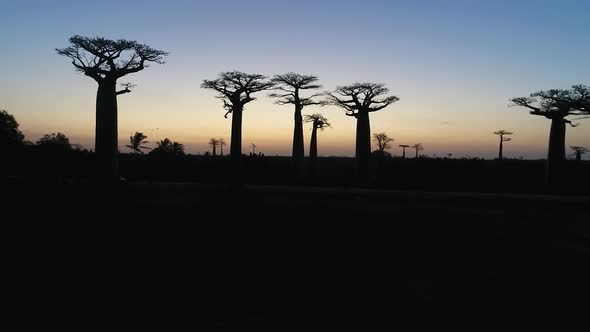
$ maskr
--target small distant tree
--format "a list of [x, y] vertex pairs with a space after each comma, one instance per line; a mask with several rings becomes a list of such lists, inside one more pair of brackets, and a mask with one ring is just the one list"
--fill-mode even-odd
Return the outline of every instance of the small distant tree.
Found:
[[397, 146], [402, 147], [403, 155], [402, 153], [402, 158], [405, 158], [406, 156], [406, 148], [410, 147], [410, 145], [401, 144], [403, 145], [399, 145]]
[[224, 117], [231, 113], [232, 119], [230, 150], [231, 169], [231, 181], [234, 186], [240, 186], [242, 179], [241, 180], [242, 132], [242, 115], [245, 104], [255, 100], [252, 94], [270, 89], [275, 85], [271, 82], [267, 81], [265, 75], [255, 74], [248, 74], [237, 71], [219, 73], [218, 79], [212, 80], [204, 80], [200, 88], [215, 90], [218, 94], [218, 98], [222, 100], [224, 108], [226, 111]]
[[288, 73], [281, 75], [275, 75], [271, 81], [275, 84], [275, 88], [278, 92], [269, 94], [270, 97], [277, 98], [276, 104], [285, 105], [289, 104], [293, 105], [295, 110], [294, 115], [294, 126], [292, 150], [292, 159], [296, 179], [303, 177], [304, 148], [303, 123], [302, 111], [304, 107], [314, 105], [323, 105], [323, 101], [313, 100], [323, 94], [319, 93], [313, 94], [307, 97], [301, 96], [302, 90], [319, 90], [322, 86], [317, 83], [318, 77], [310, 75], [303, 75], [295, 73]]
[[391, 144], [390, 143], [394, 141], [394, 139], [389, 137], [386, 133], [382, 132], [383, 133], [376, 133], [373, 135], [373, 139], [377, 144], [378, 148], [377, 152], [381, 155], [384, 156], [387, 152], [385, 151], [391, 148]]
[[216, 155], [216, 148], [219, 144], [220, 143], [218, 139], [212, 138], [211, 138], [208, 144], [212, 147], [212, 156], [215, 157]]
[[14, 116], [10, 114], [5, 110], [0, 110], [0, 147], [14, 147], [23, 144], [24, 136], [19, 129], [19, 125]]
[[494, 134], [499, 136], [500, 141], [499, 146], [499, 154], [498, 159], [501, 160], [503, 159], [503, 142], [507, 142], [512, 140], [513, 139], [509, 137], [505, 137], [513, 134], [513, 132], [511, 132], [504, 130], [501, 130], [494, 132]]
[[70, 142], [68, 137], [64, 134], [60, 132], [57, 133], [45, 134], [36, 142], [37, 145], [42, 146], [59, 146], [64, 148], [68, 150], [72, 150], [72, 145]]
[[220, 155], [223, 156], [224, 154], [223, 149], [226, 144], [225, 140], [223, 139], [225, 138], [220, 138], [218, 141], [220, 148]]
[[252, 143], [250, 144], [252, 148], [252, 155], [254, 156], [256, 154], [255, 149], [256, 149], [256, 145]]
[[166, 138], [156, 143], [157, 147], [152, 150], [150, 154], [161, 155], [165, 155], [180, 156], [185, 155], [184, 149], [184, 145], [177, 142], [173, 142], [167, 138]]
[[558, 189], [561, 183], [562, 168], [565, 157], [565, 148], [566, 124], [577, 126], [567, 117], [574, 116], [578, 116], [578, 119], [585, 118], [590, 114], [590, 87], [583, 85], [575, 85], [570, 89], [554, 89], [532, 93], [529, 97], [519, 97], [510, 99], [512, 106], [518, 106], [530, 109], [530, 114], [544, 117], [552, 121], [550, 130], [545, 183], [548, 189], [553, 191]]
[[131, 136], [130, 137], [130, 144], [129, 144], [125, 146], [132, 150], [132, 152], [137, 153], [143, 154], [142, 148], [143, 149], [150, 150], [150, 148], [145, 146], [145, 144], [150, 143], [146, 140], [147, 136], [140, 132], [136, 132]]
[[317, 167], [317, 135], [318, 129], [322, 131], [325, 129], [323, 128], [331, 127], [331, 125], [325, 117], [322, 114], [317, 113], [305, 116], [304, 121], [306, 123], [312, 123], [312, 132], [311, 136], [309, 153], [310, 161], [310, 167], [312, 175], [314, 175]]
[[419, 156], [419, 151], [425, 150], [422, 144], [423, 143], [417, 143], [410, 147], [414, 149], [415, 149], [415, 158], [418, 158]]
[[337, 87], [335, 91], [328, 94], [328, 103], [342, 108], [346, 111], [346, 115], [353, 117], [357, 120], [356, 133], [356, 147], [355, 152], [359, 182], [363, 185], [369, 183], [369, 158], [371, 150], [371, 139], [369, 114], [383, 109], [400, 99], [395, 96], [386, 96], [389, 92], [384, 84], [376, 83], [355, 83], [351, 85]]
[[570, 146], [570, 147], [574, 152], [575, 157], [577, 162], [581, 161], [582, 155], [588, 152], [588, 149], [584, 147], [578, 146]]
[[150, 62], [159, 64], [164, 63], [163, 58], [168, 53], [134, 41], [124, 40], [112, 40], [99, 37], [91, 38], [75, 35], [69, 39], [70, 46], [60, 49], [56, 49], [57, 53], [71, 59], [74, 66], [78, 71], [95, 80], [98, 84], [96, 103], [96, 125], [95, 148], [100, 176], [105, 184], [113, 183], [119, 180], [118, 161], [117, 96], [131, 92], [131, 83], [123, 84], [123, 89], [117, 90], [117, 80], [126, 75], [138, 72], [147, 67]]

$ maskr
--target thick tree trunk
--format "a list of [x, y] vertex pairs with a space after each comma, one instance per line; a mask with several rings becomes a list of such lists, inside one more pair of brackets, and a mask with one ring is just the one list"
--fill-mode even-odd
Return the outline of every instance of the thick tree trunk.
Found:
[[118, 157], [118, 138], [117, 115], [116, 79], [104, 79], [99, 85], [97, 93], [96, 107], [95, 149], [97, 161], [97, 173], [99, 181], [105, 184], [113, 184], [119, 182]]
[[498, 159], [501, 160], [503, 159], [503, 141], [504, 141], [501, 135], [500, 137], [499, 154], [499, 155]]
[[294, 120], [293, 144], [292, 151], [292, 158], [294, 174], [296, 179], [301, 179], [303, 176], [304, 152], [303, 122], [302, 113], [302, 107], [296, 105], [295, 109]]
[[231, 184], [234, 186], [240, 186], [242, 182], [242, 169], [241, 165], [242, 153], [242, 114], [243, 108], [240, 106], [235, 106], [232, 110], [232, 121], [230, 149], [231, 177]]
[[403, 157], [405, 160], [406, 156], [406, 150], [404, 146], [403, 151], [402, 159]]
[[545, 181], [548, 190], [553, 191], [559, 191], [562, 180], [562, 170], [565, 157], [565, 147], [566, 123], [563, 118], [552, 118], [549, 140], [549, 144], [546, 168], [546, 177]]
[[417, 149], [416, 148], [415, 154], [415, 158], [418, 158], [419, 157], [418, 152], [419, 154], [419, 150]]
[[216, 146], [213, 146], [212, 156], [216, 156]]
[[316, 120], [313, 123], [312, 133], [311, 136], [309, 154], [310, 158], [310, 162], [311, 176], [315, 176], [316, 172], [317, 160], [317, 129], [318, 129]]
[[576, 162], [580, 162], [581, 160], [581, 155], [582, 155], [581, 151], [576, 151], [575, 156], [576, 160], [575, 158]]
[[370, 131], [369, 112], [363, 111], [358, 113], [357, 117], [356, 138], [356, 148], [357, 170], [359, 185], [367, 185], [369, 182], [369, 160], [371, 143], [370, 136]]

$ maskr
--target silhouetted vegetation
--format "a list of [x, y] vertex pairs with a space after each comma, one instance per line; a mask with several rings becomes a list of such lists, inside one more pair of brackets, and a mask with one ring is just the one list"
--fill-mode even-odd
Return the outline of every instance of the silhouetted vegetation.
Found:
[[224, 117], [231, 113], [232, 117], [230, 153], [232, 182], [236, 186], [241, 184], [242, 171], [241, 166], [242, 146], [242, 114], [244, 110], [244, 106], [248, 103], [255, 100], [253, 94], [273, 88], [274, 84], [266, 80], [265, 75], [255, 74], [249, 74], [237, 71], [220, 73], [218, 78], [214, 80], [204, 80], [201, 86], [202, 88], [214, 90], [219, 94], [218, 98], [222, 100], [224, 109], [226, 110]]
[[157, 155], [161, 155], [180, 156], [185, 155], [184, 149], [184, 145], [177, 142], [173, 142], [167, 138], [166, 138], [156, 143], [157, 147], [152, 150], [149, 154]]
[[312, 124], [312, 132], [310, 142], [309, 156], [310, 158], [310, 174], [315, 177], [315, 173], [317, 166], [317, 133], [318, 129], [323, 131], [324, 128], [331, 127], [331, 125], [325, 117], [322, 114], [317, 113], [310, 115], [306, 115], [304, 122]]
[[391, 148], [391, 144], [390, 143], [394, 141], [394, 139], [389, 137], [387, 134], [382, 132], [383, 133], [376, 133], [373, 135], [373, 139], [377, 144], [377, 149], [375, 152], [379, 155], [383, 156], [387, 155], [391, 154], [385, 150], [387, 150]]
[[574, 152], [575, 158], [577, 162], [581, 161], [582, 157], [582, 155], [589, 151], [588, 150], [588, 149], [584, 147], [578, 146], [570, 146], [570, 147]]
[[562, 166], [565, 159], [565, 148], [566, 124], [577, 126], [567, 117], [574, 116], [584, 116], [590, 114], [590, 88], [584, 85], [574, 85], [571, 89], [567, 90], [561, 89], [554, 89], [532, 93], [529, 97], [520, 97], [510, 99], [513, 105], [527, 108], [531, 110], [529, 114], [541, 116], [551, 120], [551, 127], [549, 137], [549, 142], [545, 182], [549, 190], [554, 191], [559, 191], [562, 183]]
[[383, 97], [390, 92], [383, 84], [373, 83], [356, 83], [348, 86], [340, 86], [332, 93], [328, 93], [328, 103], [342, 108], [346, 111], [345, 115], [353, 117], [357, 120], [356, 135], [356, 144], [355, 155], [357, 162], [359, 181], [360, 185], [365, 185], [369, 183], [369, 158], [371, 150], [371, 139], [369, 114], [383, 109], [400, 99], [395, 96]]
[[14, 148], [22, 146], [24, 138], [24, 136], [19, 129], [19, 125], [14, 116], [10, 114], [5, 110], [0, 110], [0, 149], [4, 151], [9, 150], [13, 150]]
[[123, 84], [123, 89], [117, 91], [117, 80], [122, 77], [143, 70], [149, 62], [163, 64], [163, 58], [167, 53], [136, 42], [122, 39], [116, 41], [99, 37], [91, 38], [76, 35], [69, 39], [70, 46], [60, 49], [56, 49], [57, 53], [71, 59], [73, 64], [78, 71], [95, 80], [98, 84], [96, 104], [96, 117], [95, 148], [98, 164], [99, 177], [103, 183], [107, 184], [119, 181], [118, 157], [117, 96], [123, 94], [131, 92], [132, 85], [128, 83]]
[[405, 158], [406, 156], [406, 148], [410, 147], [410, 145], [407, 145], [403, 144], [401, 145], [397, 145], [402, 148], [402, 158]]
[[126, 147], [130, 148], [134, 153], [138, 153], [143, 154], [143, 153], [142, 149], [151, 150], [151, 148], [145, 146], [144, 144], [150, 143], [146, 140], [147, 136], [140, 132], [136, 132], [131, 136], [130, 137], [130, 144], [126, 145]]
[[212, 138], [211, 138], [208, 144], [212, 147], [212, 155], [214, 158], [217, 154], [216, 153], [216, 149], [219, 144], [220, 146], [220, 141], [218, 139]]
[[499, 150], [498, 159], [501, 160], [503, 159], [503, 142], [511, 141], [513, 139], [505, 136], [508, 136], [513, 134], [514, 133], [504, 130], [500, 130], [495, 132], [494, 133], [494, 134], [499, 136], [500, 143], [499, 144]]
[[419, 151], [425, 150], [422, 144], [423, 143], [418, 143], [411, 146], [412, 149], [415, 149], [415, 158], [418, 158], [419, 156]]

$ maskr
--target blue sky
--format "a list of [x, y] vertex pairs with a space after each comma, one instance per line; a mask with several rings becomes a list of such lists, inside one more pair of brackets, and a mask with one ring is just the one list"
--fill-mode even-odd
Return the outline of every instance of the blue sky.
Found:
[[[133, 131], [144, 131], [153, 141], [167, 137], [183, 142], [192, 153], [204, 153], [209, 137], [229, 137], [229, 120], [223, 118], [221, 106], [212, 93], [199, 88], [201, 81], [215, 77], [218, 72], [235, 69], [271, 75], [292, 71], [318, 75], [326, 90], [357, 81], [384, 82], [401, 101], [372, 116], [372, 131], [386, 131], [399, 144], [424, 143], [426, 154], [494, 156], [497, 142], [492, 132], [501, 128], [515, 131], [514, 139], [506, 148], [506, 155], [541, 159], [545, 154], [549, 123], [545, 119], [528, 115], [526, 111], [508, 107], [508, 99], [542, 89], [567, 88], [573, 84], [590, 84], [588, 32], [590, 28], [589, 1], [163, 1], [51, 1], [3, 0], [0, 5], [0, 97], [0, 107], [15, 115], [27, 137], [33, 141], [44, 133], [62, 131], [75, 142], [91, 147], [94, 123], [95, 82], [76, 73], [67, 59], [56, 55], [54, 48], [67, 46], [67, 39], [74, 34], [133, 39], [170, 52], [166, 65], [155, 65], [127, 79], [138, 85], [136, 91], [119, 99], [121, 145]], [[249, 105], [244, 120], [244, 145], [254, 142], [269, 154], [286, 155], [290, 152], [292, 109], [275, 105], [263, 94]], [[321, 134], [319, 152], [324, 155], [351, 155], [354, 150], [354, 122], [336, 108], [308, 109], [325, 114], [335, 126]], [[575, 129], [568, 129], [568, 144], [590, 146], [590, 120]]]

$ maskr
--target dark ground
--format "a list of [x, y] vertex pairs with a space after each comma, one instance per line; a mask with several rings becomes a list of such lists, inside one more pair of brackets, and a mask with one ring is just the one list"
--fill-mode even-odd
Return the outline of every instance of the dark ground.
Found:
[[7, 309], [3, 309], [4, 324], [15, 321], [19, 330], [101, 330], [219, 331], [256, 330], [291, 331], [317, 330], [336, 331], [345, 328], [357, 330], [438, 331], [587, 331], [590, 305], [589, 197], [558, 197], [531, 195], [430, 193], [331, 188], [248, 186], [240, 195], [230, 196], [221, 185], [158, 183], [129, 183], [116, 198], [100, 199], [87, 186], [35, 187], [5, 185], [0, 232], [3, 259], [1, 297]]

